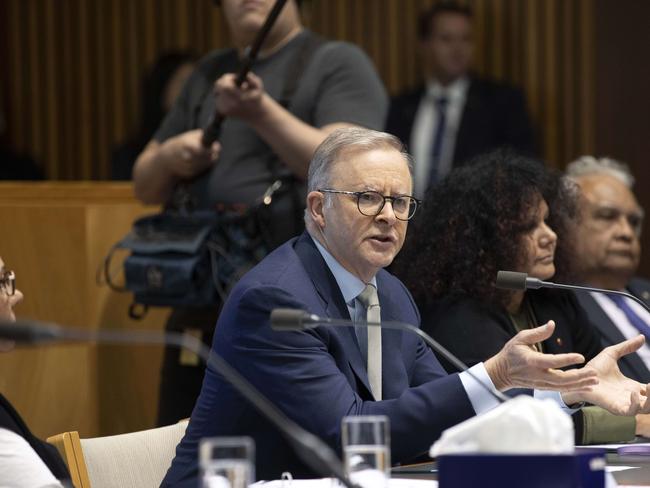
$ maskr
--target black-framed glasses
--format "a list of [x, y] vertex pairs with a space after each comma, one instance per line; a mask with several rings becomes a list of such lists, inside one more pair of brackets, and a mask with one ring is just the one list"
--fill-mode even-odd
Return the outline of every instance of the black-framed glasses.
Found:
[[0, 288], [9, 296], [14, 296], [16, 289], [16, 277], [14, 271], [9, 270], [5, 270], [0, 273]]
[[347, 191], [331, 189], [319, 189], [320, 192], [342, 194], [353, 196], [357, 198], [357, 206], [360, 213], [367, 216], [376, 216], [381, 213], [387, 201], [390, 201], [396, 218], [403, 221], [408, 221], [414, 216], [418, 207], [422, 202], [414, 197], [408, 195], [386, 196], [376, 191]]

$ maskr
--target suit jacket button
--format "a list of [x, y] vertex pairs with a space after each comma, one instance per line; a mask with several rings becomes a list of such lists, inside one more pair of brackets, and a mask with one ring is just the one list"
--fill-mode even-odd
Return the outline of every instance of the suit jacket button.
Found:
[[562, 346], [563, 345], [563, 341], [561, 337], [557, 337], [556, 340], [556, 342], [558, 346]]

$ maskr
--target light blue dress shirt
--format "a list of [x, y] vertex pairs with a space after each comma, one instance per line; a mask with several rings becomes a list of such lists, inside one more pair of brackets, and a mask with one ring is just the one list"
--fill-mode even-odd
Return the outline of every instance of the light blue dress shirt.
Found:
[[[333, 275], [341, 291], [351, 317], [355, 321], [365, 321], [365, 307], [355, 298], [362, 292], [366, 285], [363, 281], [344, 268], [325, 248], [319, 241], [312, 236], [313, 241]], [[477, 381], [468, 374], [464, 372], [459, 375], [460, 379], [474, 409], [477, 414], [490, 410], [500, 404]], [[493, 389], [495, 388], [483, 364], [479, 363], [469, 370], [480, 380]], [[374, 276], [370, 283], [377, 287], [376, 279]]]

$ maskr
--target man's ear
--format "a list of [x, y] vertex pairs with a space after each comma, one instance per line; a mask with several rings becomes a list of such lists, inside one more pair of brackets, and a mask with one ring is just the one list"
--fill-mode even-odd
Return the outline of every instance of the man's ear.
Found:
[[324, 215], [325, 199], [325, 195], [318, 191], [311, 191], [307, 196], [307, 205], [306, 209], [312, 221], [321, 229], [325, 228], [325, 219]]

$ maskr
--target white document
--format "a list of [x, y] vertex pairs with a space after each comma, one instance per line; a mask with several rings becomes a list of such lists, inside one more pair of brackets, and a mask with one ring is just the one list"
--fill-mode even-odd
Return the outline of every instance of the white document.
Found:
[[[252, 488], [341, 488], [342, 486], [337, 480], [330, 478], [314, 479], [260, 481], [250, 486]], [[388, 484], [388, 488], [438, 488], [438, 482], [434, 480], [408, 479], [398, 478], [391, 478]]]

